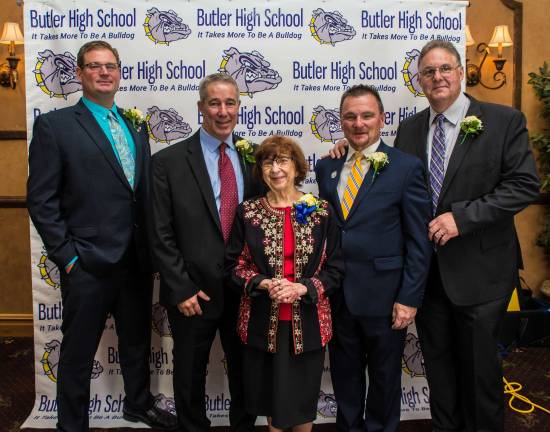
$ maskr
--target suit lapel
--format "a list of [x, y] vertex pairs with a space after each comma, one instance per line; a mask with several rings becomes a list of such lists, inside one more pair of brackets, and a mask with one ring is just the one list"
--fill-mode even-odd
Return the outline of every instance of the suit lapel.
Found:
[[330, 166], [330, 172], [329, 176], [326, 180], [327, 184], [327, 190], [330, 191], [330, 201], [332, 202], [339, 219], [343, 223], [345, 222], [342, 211], [340, 198], [338, 194], [338, 185], [342, 170], [345, 162], [347, 158], [347, 154], [349, 150], [349, 146], [345, 155], [338, 159], [332, 160]]
[[[444, 178], [438, 201], [441, 202], [443, 197], [448, 189], [466, 155], [471, 148], [471, 144], [475, 137], [469, 136], [464, 139], [464, 133], [460, 132], [455, 143]], [[474, 99], [470, 97], [470, 104], [466, 116], [476, 116], [481, 119], [482, 114], [479, 103]]]
[[[142, 161], [144, 156], [143, 153], [144, 150], [142, 140], [140, 135], [132, 124], [123, 114], [123, 110], [118, 107], [118, 111], [121, 117], [123, 118], [126, 125], [132, 136], [136, 153], [135, 158], [135, 170], [134, 187], [137, 187], [141, 175]], [[144, 122], [140, 127], [147, 127]]]
[[202, 151], [200, 140], [200, 133], [198, 130], [192, 138], [192, 142], [189, 143], [187, 157], [190, 168], [196, 180], [207, 207], [220, 232], [221, 232], [221, 225], [218, 211], [216, 205], [214, 194], [212, 186]]
[[77, 105], [75, 111], [77, 121], [83, 128], [101, 151], [105, 157], [115, 173], [124, 184], [131, 190], [131, 187], [127, 180], [122, 168], [114, 153], [110, 142], [90, 111], [85, 106], [81, 100]]
[[[363, 181], [357, 195], [355, 199], [348, 215], [349, 220], [353, 214], [359, 206], [361, 202], [366, 196], [370, 190], [372, 186], [378, 177], [383, 174], [383, 170], [379, 171], [373, 183], [373, 176], [374, 170], [370, 165], [369, 168], [365, 174]], [[388, 146], [381, 141], [377, 150], [377, 152], [382, 152], [387, 154]]]
[[[251, 192], [251, 185], [250, 183], [252, 178], [251, 175], [252, 165], [244, 161], [243, 158], [237, 149], [238, 158], [241, 170], [243, 181], [243, 200], [250, 196]], [[233, 142], [235, 145], [237, 141], [243, 139], [243, 138], [237, 135], [233, 135]]]
[[416, 124], [417, 132], [412, 134], [411, 140], [415, 140], [414, 136], [418, 136], [420, 140], [421, 146], [414, 146], [416, 152], [416, 156], [420, 158], [423, 162], [424, 166], [426, 172], [429, 172], [429, 164], [427, 152], [428, 145], [427, 141], [428, 137], [428, 132], [430, 127], [429, 120], [430, 112], [429, 108], [423, 111]]

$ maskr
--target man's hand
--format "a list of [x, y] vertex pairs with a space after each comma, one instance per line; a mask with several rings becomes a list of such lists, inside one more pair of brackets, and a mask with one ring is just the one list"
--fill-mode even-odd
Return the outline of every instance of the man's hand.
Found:
[[292, 303], [303, 295], [307, 293], [307, 288], [303, 284], [291, 282], [285, 279], [282, 279], [273, 281], [273, 286], [269, 293], [271, 299], [278, 303]]
[[201, 290], [195, 295], [182, 302], [177, 305], [179, 311], [188, 317], [196, 315], [202, 315], [202, 310], [198, 300], [199, 296], [202, 300], [210, 301], [210, 297]]
[[330, 149], [328, 154], [325, 154], [320, 157], [323, 158], [330, 156], [333, 159], [338, 159], [345, 155], [346, 148], [349, 144], [346, 138], [340, 140], [334, 145], [332, 149]]
[[429, 240], [434, 242], [438, 246], [442, 246], [446, 244], [449, 240], [459, 235], [458, 229], [452, 212], [447, 212], [438, 216], [429, 223]]
[[392, 316], [392, 329], [398, 330], [405, 328], [412, 323], [415, 317], [417, 310], [417, 308], [404, 305], [396, 302], [393, 307]]

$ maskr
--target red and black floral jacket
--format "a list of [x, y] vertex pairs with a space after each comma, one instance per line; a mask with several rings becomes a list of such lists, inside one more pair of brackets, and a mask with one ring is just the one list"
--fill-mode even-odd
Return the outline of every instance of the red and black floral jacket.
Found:
[[[264, 197], [258, 199], [248, 200], [239, 205], [227, 249], [225, 274], [227, 283], [240, 291], [241, 297], [237, 330], [244, 343], [269, 352], [277, 352], [276, 340], [279, 306], [271, 300], [266, 290], [256, 288], [264, 278], [282, 278], [284, 258], [283, 254], [284, 210], [271, 207]], [[332, 337], [331, 311], [328, 296], [340, 288], [344, 270], [340, 249], [340, 232], [328, 202], [319, 199], [318, 210], [307, 216], [305, 224], [296, 220], [295, 208], [291, 212], [292, 224], [295, 238], [294, 265], [295, 281], [306, 286], [309, 292], [292, 304], [292, 331], [295, 354], [322, 348]]]

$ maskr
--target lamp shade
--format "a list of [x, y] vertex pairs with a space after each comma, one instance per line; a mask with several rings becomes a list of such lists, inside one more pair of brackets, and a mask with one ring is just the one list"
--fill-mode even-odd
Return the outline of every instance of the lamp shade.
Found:
[[18, 23], [12, 22], [5, 22], [4, 25], [1, 37], [0, 38], [0, 43], [5, 44], [10, 44], [12, 41], [16, 44], [24, 44], [24, 39], [22, 33], [19, 27]]
[[512, 39], [509, 32], [507, 25], [499, 25], [495, 26], [492, 37], [488, 45], [490, 47], [509, 47], [513, 45]]
[[475, 42], [474, 38], [473, 38], [468, 24], [465, 28], [466, 38], [466, 46], [471, 46], [475, 44]]

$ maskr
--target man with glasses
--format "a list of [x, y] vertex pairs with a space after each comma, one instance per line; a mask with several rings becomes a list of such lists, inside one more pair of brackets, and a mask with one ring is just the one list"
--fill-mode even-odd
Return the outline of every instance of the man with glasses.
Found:
[[[318, 162], [315, 168], [320, 196], [330, 202], [335, 209], [342, 236], [342, 250], [346, 270], [342, 289], [332, 297], [334, 337], [329, 344], [331, 374], [337, 406], [336, 428], [338, 432], [359, 431], [376, 431], [395, 432], [399, 427], [401, 400], [401, 364], [407, 328], [413, 321], [423, 295], [431, 247], [427, 238], [427, 225], [430, 213], [429, 198], [421, 162], [413, 157], [386, 145], [380, 138], [381, 129], [384, 125], [384, 108], [378, 92], [371, 86], [357, 85], [347, 90], [341, 97], [340, 120], [343, 132], [349, 143], [347, 154], [337, 160], [326, 158]], [[369, 381], [367, 393], [365, 371], [367, 367]]]
[[432, 218], [429, 224], [429, 238], [433, 245], [425, 297], [417, 322], [430, 391], [430, 404], [434, 431], [501, 431], [503, 427], [503, 391], [501, 362], [497, 349], [498, 330], [514, 286], [519, 286], [518, 268], [522, 268], [521, 253], [514, 225], [514, 216], [538, 196], [539, 182], [533, 157], [529, 146], [524, 114], [506, 106], [480, 102], [461, 92], [464, 73], [459, 54], [451, 42], [433, 41], [424, 46], [418, 58], [419, 83], [431, 106], [400, 124], [395, 141], [395, 147], [422, 159], [427, 174], [432, 204]]
[[63, 334], [57, 377], [58, 431], [88, 431], [88, 409], [90, 394], [90, 378], [95, 354], [109, 313], [114, 316], [118, 338], [118, 349], [125, 392], [123, 418], [133, 422], [141, 421], [156, 429], [175, 430], [176, 417], [155, 407], [154, 399], [149, 390], [150, 378], [149, 364], [152, 290], [152, 272], [147, 235], [146, 216], [149, 203], [150, 149], [145, 125], [127, 118], [114, 102], [120, 79], [120, 63], [118, 52], [105, 41], [93, 41], [82, 46], [78, 53], [76, 74], [82, 85], [83, 96], [76, 105], [36, 117], [29, 153], [28, 206], [31, 218], [44, 243], [49, 257], [60, 269], [63, 318], [61, 330]]

